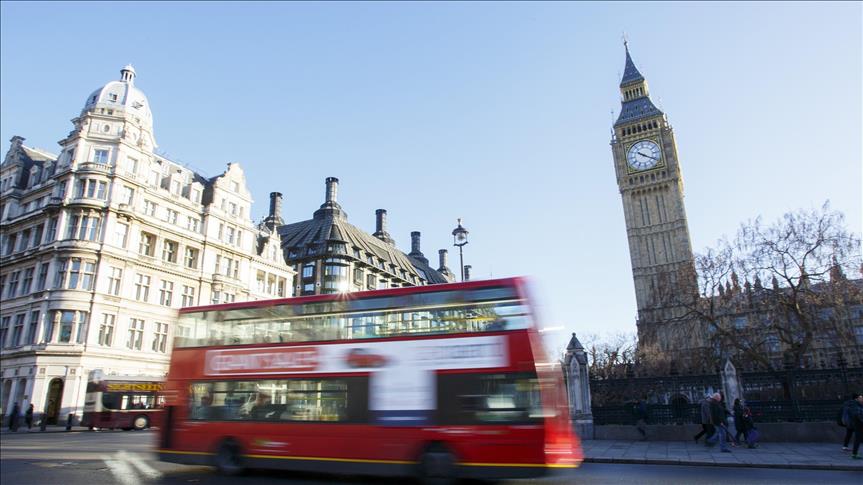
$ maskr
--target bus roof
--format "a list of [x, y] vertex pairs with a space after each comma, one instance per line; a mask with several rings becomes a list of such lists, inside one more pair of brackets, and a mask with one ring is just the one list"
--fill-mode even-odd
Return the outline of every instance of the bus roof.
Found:
[[284, 298], [209, 305], [181, 308], [178, 313], [183, 314], [210, 311], [221, 311], [265, 307], [280, 305], [294, 305], [359, 299], [371, 297], [376, 297], [396, 296], [429, 292], [454, 291], [474, 289], [494, 286], [498, 287], [503, 286], [516, 287], [522, 294], [525, 283], [525, 277], [512, 277], [505, 278], [452, 283], [405, 287], [377, 290]]

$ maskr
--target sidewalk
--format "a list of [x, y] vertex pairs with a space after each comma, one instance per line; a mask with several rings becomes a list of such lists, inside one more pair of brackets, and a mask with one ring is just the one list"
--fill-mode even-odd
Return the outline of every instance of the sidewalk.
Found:
[[[5, 435], [12, 435], [17, 434], [24, 435], [30, 433], [43, 433], [37, 425], [28, 430], [25, 426], [19, 426], [18, 431], [16, 432], [11, 431], [6, 427], [0, 429], [0, 434]], [[65, 425], [48, 425], [44, 433], [61, 432], [67, 432]], [[88, 428], [80, 426], [72, 426], [71, 431], [87, 431]]]
[[707, 466], [750, 467], [863, 471], [863, 460], [852, 460], [850, 453], [841, 451], [841, 444], [823, 443], [761, 443], [757, 449], [749, 449], [744, 446], [733, 448], [731, 453], [721, 453], [718, 445], [711, 448], [693, 442], [593, 440], [585, 440], [581, 442], [586, 462], [601, 463], [618, 463]]

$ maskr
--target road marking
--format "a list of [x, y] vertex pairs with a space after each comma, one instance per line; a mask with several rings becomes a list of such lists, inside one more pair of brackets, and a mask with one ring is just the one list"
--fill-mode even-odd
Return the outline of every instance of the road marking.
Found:
[[118, 482], [124, 485], [137, 485], [140, 481], [138, 476], [130, 465], [124, 461], [114, 459], [108, 456], [102, 455], [102, 459], [108, 467]]
[[151, 479], [158, 479], [162, 477], [161, 473], [146, 463], [139, 455], [130, 454], [123, 450], [119, 450], [116, 455], [119, 459], [132, 464], [142, 474]]

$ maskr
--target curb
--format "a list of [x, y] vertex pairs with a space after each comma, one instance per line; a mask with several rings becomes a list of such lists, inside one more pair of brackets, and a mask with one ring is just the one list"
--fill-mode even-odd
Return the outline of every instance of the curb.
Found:
[[616, 458], [591, 458], [585, 457], [582, 462], [587, 463], [628, 464], [668, 465], [689, 466], [737, 467], [750, 468], [791, 469], [846, 471], [852, 471], [863, 472], [863, 467], [848, 465], [789, 464], [757, 463], [740, 463], [728, 462], [686, 461], [669, 459], [665, 460], [661, 459], [638, 459]]

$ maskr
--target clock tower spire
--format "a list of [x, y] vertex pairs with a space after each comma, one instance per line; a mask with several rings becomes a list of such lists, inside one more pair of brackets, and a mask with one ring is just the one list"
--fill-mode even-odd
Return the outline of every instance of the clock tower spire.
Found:
[[639, 341], [645, 343], [658, 343], [664, 348], [670, 340], [661, 332], [668, 322], [681, 313], [678, 302], [690, 296], [694, 286], [693, 258], [684, 203], [683, 180], [673, 131], [664, 114], [651, 102], [647, 81], [633, 61], [628, 46], [625, 40], [625, 69], [619, 86], [621, 95], [621, 111], [614, 125], [611, 144], [617, 181], [622, 200], [631, 260], [638, 312]]

